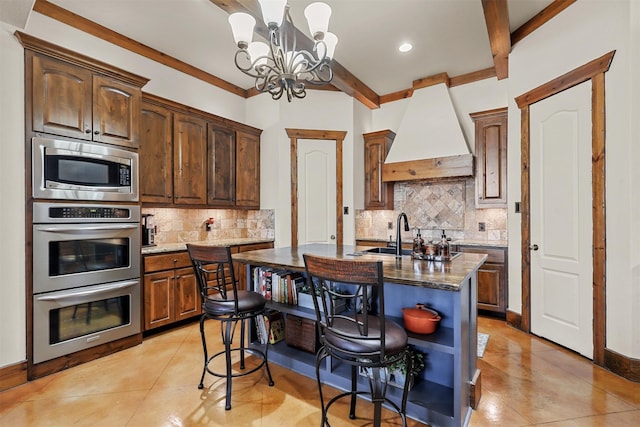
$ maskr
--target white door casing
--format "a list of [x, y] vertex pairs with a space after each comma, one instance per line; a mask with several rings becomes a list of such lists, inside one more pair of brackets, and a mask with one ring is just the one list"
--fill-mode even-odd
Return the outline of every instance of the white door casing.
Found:
[[593, 255], [592, 248], [593, 234], [592, 204], [591, 85], [586, 82], [530, 105], [530, 127], [531, 249], [531, 332], [576, 351], [589, 358], [593, 358]]
[[297, 169], [298, 173], [298, 245], [314, 243], [336, 244], [336, 141], [300, 139], [298, 143]]

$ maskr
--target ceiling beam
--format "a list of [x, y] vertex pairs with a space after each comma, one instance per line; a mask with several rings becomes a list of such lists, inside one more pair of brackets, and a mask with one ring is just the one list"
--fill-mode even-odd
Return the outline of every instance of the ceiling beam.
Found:
[[511, 44], [514, 45], [530, 34], [544, 24], [575, 2], [577, 0], [554, 0], [552, 3], [516, 30], [511, 35]]
[[493, 57], [496, 74], [498, 79], [503, 79], [508, 77], [508, 58], [511, 48], [511, 40], [507, 0], [482, 0], [482, 5]]
[[184, 73], [242, 97], [246, 98], [248, 94], [246, 90], [200, 69], [143, 44], [103, 26], [80, 16], [74, 13], [45, 0], [36, 0], [33, 10], [37, 12], [101, 39]]
[[[333, 78], [331, 84], [341, 91], [351, 96], [359, 101], [370, 109], [380, 108], [380, 97], [370, 88], [335, 60], [334, 58], [331, 63], [331, 67], [333, 72]], [[236, 12], [243, 12], [248, 13], [256, 19], [256, 25], [253, 31], [262, 37], [266, 40], [269, 40], [269, 33], [267, 28], [261, 18], [262, 14], [258, 3], [254, 0], [209, 0], [214, 4], [230, 14]], [[298, 46], [302, 49], [313, 51], [313, 42], [302, 32], [296, 28], [296, 35]]]

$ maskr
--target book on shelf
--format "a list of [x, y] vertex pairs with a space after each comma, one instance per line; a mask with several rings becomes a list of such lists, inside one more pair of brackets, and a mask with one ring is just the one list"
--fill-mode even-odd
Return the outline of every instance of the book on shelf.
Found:
[[284, 319], [282, 315], [279, 311], [270, 310], [262, 316], [264, 320], [265, 326], [265, 336], [267, 331], [269, 331], [268, 335], [270, 344], [274, 344], [281, 341], [285, 339], [285, 328]]

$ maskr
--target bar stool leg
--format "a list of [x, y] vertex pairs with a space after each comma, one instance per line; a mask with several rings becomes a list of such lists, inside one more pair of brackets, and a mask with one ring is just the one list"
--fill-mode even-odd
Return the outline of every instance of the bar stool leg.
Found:
[[201, 378], [197, 389], [203, 389], [204, 386], [203, 383], [207, 368], [208, 360], [208, 355], [206, 342], [204, 328], [204, 322], [207, 318], [203, 315], [200, 320], [200, 330], [204, 356], [203, 370]]
[[224, 341], [225, 348], [226, 370], [226, 397], [225, 410], [230, 410], [231, 408], [232, 379], [231, 352], [232, 330], [232, 321], [225, 321], [226, 325]]
[[357, 380], [357, 368], [354, 364], [351, 367], [351, 397], [350, 406], [349, 419], [356, 419], [356, 412], [355, 414], [356, 406], [356, 402]]

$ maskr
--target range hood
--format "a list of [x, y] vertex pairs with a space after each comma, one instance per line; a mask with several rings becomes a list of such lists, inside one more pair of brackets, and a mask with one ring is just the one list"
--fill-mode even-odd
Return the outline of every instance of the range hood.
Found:
[[465, 177], [473, 175], [473, 156], [470, 152], [455, 112], [446, 83], [440, 83], [414, 91], [382, 169], [383, 182], [396, 181]]

